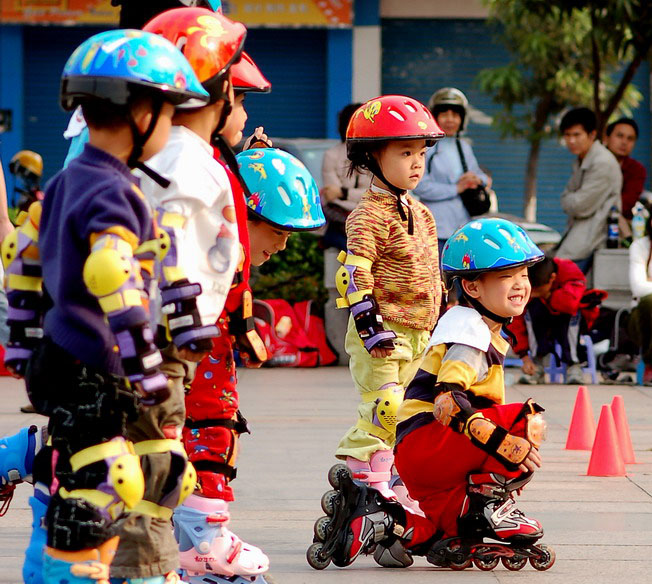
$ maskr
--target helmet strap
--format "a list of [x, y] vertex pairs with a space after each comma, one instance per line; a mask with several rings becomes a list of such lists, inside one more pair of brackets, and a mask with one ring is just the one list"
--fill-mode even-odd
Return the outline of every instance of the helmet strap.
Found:
[[379, 164], [374, 155], [366, 151], [365, 156], [365, 163], [368, 169], [384, 183], [397, 198], [397, 206], [399, 215], [402, 221], [408, 221], [408, 235], [413, 235], [414, 231], [413, 216], [412, 211], [408, 205], [407, 215], [401, 198], [407, 191], [399, 188], [394, 185], [385, 177]]
[[217, 147], [222, 157], [226, 163], [229, 169], [237, 179], [243, 189], [244, 194], [247, 199], [251, 197], [251, 193], [241, 175], [238, 163], [233, 150], [220, 133], [214, 133], [212, 137], [212, 144]]
[[460, 281], [460, 285], [459, 287], [463, 295], [477, 312], [495, 322], [501, 324], [501, 330], [509, 339], [511, 345], [514, 345], [516, 341], [516, 337], [506, 326], [512, 322], [512, 317], [506, 317], [500, 316], [486, 308], [483, 304], [476, 299], [470, 296], [464, 289]]
[[168, 188], [171, 182], [159, 174], [139, 160], [143, 153], [144, 147], [147, 142], [153, 133], [158, 122], [163, 105], [163, 99], [155, 96], [152, 100], [152, 116], [149, 125], [145, 132], [141, 134], [139, 129], [132, 115], [131, 110], [128, 110], [127, 119], [132, 133], [133, 147], [127, 162], [128, 168], [137, 168], [163, 188]]

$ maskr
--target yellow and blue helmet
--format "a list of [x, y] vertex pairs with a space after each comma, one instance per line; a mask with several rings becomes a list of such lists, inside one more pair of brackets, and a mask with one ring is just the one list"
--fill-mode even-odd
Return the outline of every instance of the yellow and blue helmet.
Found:
[[82, 101], [91, 98], [106, 100], [116, 105], [128, 105], [134, 88], [150, 90], [172, 104], [192, 103], [199, 107], [206, 104], [209, 98], [190, 65], [181, 52], [171, 43], [158, 35], [134, 29], [119, 29], [96, 34], [85, 41], [76, 49], [66, 63], [61, 77], [60, 99], [62, 107], [67, 110], [72, 110]]
[[325, 221], [316, 182], [304, 164], [294, 156], [282, 150], [274, 148], [256, 148], [243, 151], [236, 157], [241, 175], [248, 189], [247, 200], [249, 211], [253, 216], [285, 230], [294, 231], [314, 230], [324, 225]]
[[442, 271], [448, 281], [460, 277], [472, 279], [484, 272], [493, 271], [521, 266], [528, 266], [542, 260], [544, 254], [521, 227], [507, 220], [499, 218], [484, 218], [472, 220], [457, 230], [447, 241], [444, 247], [442, 257]]

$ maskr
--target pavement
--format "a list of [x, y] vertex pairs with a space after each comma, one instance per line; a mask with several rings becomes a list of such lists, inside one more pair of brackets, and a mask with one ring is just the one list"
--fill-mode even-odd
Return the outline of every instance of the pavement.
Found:
[[[277, 584], [433, 583], [492, 583], [535, 582], [549, 584], [645, 584], [652, 580], [652, 387], [602, 385], [589, 387], [596, 423], [603, 403], [610, 403], [614, 395], [623, 396], [638, 464], [627, 465], [627, 477], [607, 478], [586, 476], [590, 452], [564, 450], [577, 387], [554, 385], [509, 387], [507, 401], [521, 401], [532, 396], [547, 409], [548, 439], [541, 448], [544, 463], [519, 500], [519, 508], [542, 523], [546, 532], [542, 541], [556, 549], [557, 562], [548, 572], [537, 572], [528, 565], [521, 572], [510, 572], [501, 566], [488, 573], [473, 568], [460, 573], [438, 568], [417, 557], [413, 567], [403, 570], [380, 569], [370, 557], [359, 558], [353, 565], [341, 570], [332, 566], [318, 573], [306, 564], [305, 552], [312, 540], [313, 522], [323, 514], [318, 501], [328, 487], [326, 473], [335, 460], [332, 454], [341, 435], [354, 421], [358, 397], [352, 387], [347, 367], [312, 369], [269, 369], [240, 371], [241, 408], [249, 421], [254, 434], [242, 436], [237, 480], [233, 484], [237, 499], [231, 506], [233, 530], [245, 540], [264, 549], [271, 559], [271, 576]], [[27, 500], [30, 494], [29, 485], [19, 485], [8, 513], [0, 519], [0, 584], [21, 582], [22, 555], [29, 536], [30, 515]], [[21, 414], [17, 408], [27, 402], [21, 382], [3, 377], [0, 381], [0, 435], [13, 432], [28, 424], [45, 422], [40, 416]]]

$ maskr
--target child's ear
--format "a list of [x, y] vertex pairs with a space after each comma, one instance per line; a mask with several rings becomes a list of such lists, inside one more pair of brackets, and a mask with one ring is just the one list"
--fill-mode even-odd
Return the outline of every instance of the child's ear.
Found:
[[479, 280], [470, 281], [470, 280], [461, 279], [461, 285], [465, 293], [471, 297], [475, 299], [479, 297], [480, 293]]
[[557, 272], [553, 272], [550, 277], [549, 282], [550, 283], [554, 282], [557, 276]]
[[140, 133], [143, 134], [147, 131], [152, 120], [153, 114], [150, 109], [143, 108], [139, 108], [135, 111], [132, 111], [132, 115], [135, 123]]

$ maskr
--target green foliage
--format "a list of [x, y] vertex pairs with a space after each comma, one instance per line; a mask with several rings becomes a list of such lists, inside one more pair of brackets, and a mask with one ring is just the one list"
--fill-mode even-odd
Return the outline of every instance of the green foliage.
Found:
[[311, 233], [292, 233], [288, 240], [286, 250], [272, 256], [268, 261], [255, 271], [253, 287], [254, 297], [262, 299], [271, 298], [282, 298], [291, 303], [304, 300], [314, 300], [321, 306], [325, 305], [328, 295], [323, 282], [323, 251], [319, 246], [317, 237]]
[[[493, 100], [503, 106], [502, 112], [494, 117], [494, 124], [504, 136], [522, 137], [534, 143], [557, 134], [552, 118], [568, 107], [583, 106], [594, 107], [596, 102], [595, 91], [600, 105], [598, 114], [629, 114], [643, 97], [636, 88], [628, 84], [615, 107], [609, 112], [608, 104], [618, 91], [620, 74], [624, 64], [634, 59], [635, 49], [632, 27], [622, 23], [628, 13], [634, 14], [634, 5], [642, 4], [645, 0], [599, 0], [595, 2], [582, 2], [578, 0], [484, 0], [489, 9], [489, 22], [493, 27], [497, 38], [511, 53], [512, 61], [506, 65], [481, 71], [477, 78], [478, 87], [493, 96]], [[643, 30], [637, 22], [637, 29]]]

